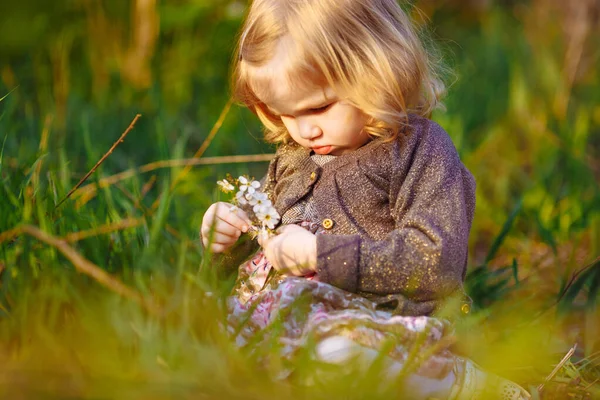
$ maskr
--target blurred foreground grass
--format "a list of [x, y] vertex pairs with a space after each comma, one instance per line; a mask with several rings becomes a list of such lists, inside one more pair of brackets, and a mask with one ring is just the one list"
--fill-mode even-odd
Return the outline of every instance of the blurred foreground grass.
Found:
[[[0, 396], [8, 398], [287, 398], [378, 397], [372, 391], [377, 384], [376, 371], [360, 380], [346, 371], [330, 371], [330, 380], [309, 387], [270, 380], [255, 365], [256, 355], [241, 354], [227, 341], [222, 328], [222, 301], [232, 282], [216, 279], [196, 235], [203, 212], [217, 197], [214, 181], [226, 173], [262, 176], [266, 163], [159, 168], [139, 168], [159, 160], [186, 160], [200, 150], [228, 100], [226, 67], [243, 5], [237, 2], [199, 1], [186, 3], [130, 1], [57, 2], [48, 8], [31, 0], [12, 4], [0, 19], [2, 30], [16, 29], [0, 37], [0, 291]], [[600, 314], [597, 307], [600, 276], [600, 79], [596, 67], [599, 55], [598, 2], [588, 1], [565, 4], [550, 0], [501, 3], [472, 1], [465, 2], [417, 1], [442, 38], [450, 38], [443, 48], [458, 77], [449, 90], [446, 112], [433, 116], [451, 134], [463, 159], [478, 180], [478, 205], [471, 237], [471, 259], [467, 287], [478, 308], [457, 327], [458, 349], [489, 369], [533, 388], [542, 382], [576, 342], [578, 350], [544, 389], [544, 398], [600, 396], [598, 361], [600, 350]], [[260, 140], [260, 126], [247, 112], [233, 106], [203, 157], [272, 153]], [[119, 146], [66, 202], [56, 206], [117, 140], [138, 112], [143, 116]], [[299, 364], [300, 377], [319, 366], [306, 359]], [[30, 29], [18, 31], [18, 19], [34, 21]], [[132, 169], [136, 171], [121, 180], [117, 174]], [[397, 386], [378, 394], [388, 399]]]

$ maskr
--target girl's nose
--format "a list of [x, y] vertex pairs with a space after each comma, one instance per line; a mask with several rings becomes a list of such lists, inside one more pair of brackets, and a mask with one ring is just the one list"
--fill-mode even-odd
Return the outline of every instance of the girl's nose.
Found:
[[322, 135], [322, 130], [318, 126], [307, 121], [305, 122], [301, 122], [299, 128], [300, 135], [303, 139], [308, 140], [312, 140]]

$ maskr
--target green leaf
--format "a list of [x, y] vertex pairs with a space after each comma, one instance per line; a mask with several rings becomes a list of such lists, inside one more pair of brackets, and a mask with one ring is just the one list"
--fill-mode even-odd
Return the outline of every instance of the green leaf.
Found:
[[5, 180], [2, 180], [2, 182], [5, 192], [6, 197], [17, 210], [21, 208], [21, 203], [19, 202], [18, 197], [13, 194], [10, 188]]
[[4, 138], [1, 149], [0, 150], [0, 175], [2, 171], [3, 161], [3, 156], [6, 143], [7, 137], [8, 137], [8, 133], [7, 133]]
[[522, 197], [521, 197], [503, 225], [502, 229], [498, 235], [494, 240], [490, 249], [485, 259], [484, 264], [488, 264], [495, 256], [500, 247], [506, 238], [511, 229], [516, 218], [522, 209], [523, 203]]
[[150, 231], [150, 240], [149, 247], [152, 249], [157, 248], [162, 236], [162, 229], [164, 228], [169, 212], [169, 205], [171, 201], [171, 197], [169, 187], [166, 183], [161, 193], [161, 199], [156, 214], [152, 221]]
[[16, 90], [19, 86], [17, 86], [14, 88], [1, 98], [0, 97], [0, 102], [1, 102], [9, 96], [12, 92]]
[[600, 287], [600, 261], [596, 263], [596, 267], [592, 266], [593, 271], [591, 275], [592, 275], [590, 279], [590, 284], [588, 292], [587, 307], [590, 309], [594, 308], [597, 302], [597, 298]]
[[513, 261], [511, 266], [513, 274], [513, 275], [516, 285], [519, 285], [518, 272], [518, 266], [516, 258], [513, 258]]
[[[588, 294], [588, 305], [592, 304], [597, 296], [600, 283], [599, 281], [600, 277], [600, 258], [593, 263], [585, 268], [585, 271], [580, 274], [571, 285], [567, 287], [566, 291], [562, 296], [559, 303], [559, 312], [566, 312], [574, 306], [574, 300], [585, 287], [586, 283], [590, 282], [590, 290]], [[594, 300], [590, 300], [593, 295]]]
[[540, 214], [536, 214], [535, 221], [540, 235], [544, 242], [550, 245], [555, 255], [557, 252], [557, 245], [551, 230], [544, 226], [544, 225], [539, 215]]

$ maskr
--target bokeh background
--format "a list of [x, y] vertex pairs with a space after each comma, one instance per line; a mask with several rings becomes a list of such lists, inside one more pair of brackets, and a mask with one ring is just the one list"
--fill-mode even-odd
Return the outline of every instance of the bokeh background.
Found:
[[[275, 150], [263, 142], [259, 123], [249, 112], [235, 105], [229, 108], [228, 66], [247, 2], [230, 0], [19, 0], [0, 4], [0, 396], [66, 398], [271, 397], [307, 395], [281, 383], [272, 383], [227, 343], [220, 330], [222, 302], [232, 280], [216, 279], [196, 235], [204, 210], [217, 199], [227, 199], [216, 191], [215, 181], [228, 173], [262, 177], [266, 162], [232, 162], [214, 157], [256, 155], [266, 157]], [[457, 349], [490, 369], [532, 388], [542, 383], [574, 344], [576, 350], [544, 387], [543, 398], [599, 397], [600, 317], [597, 306], [600, 278], [600, 8], [599, 0], [450, 0], [420, 0], [404, 6], [431, 35], [449, 68], [446, 108], [432, 117], [446, 129], [478, 183], [476, 215], [471, 235], [469, 273], [466, 285], [477, 306], [457, 328]], [[314, 396], [351, 395], [371, 388], [354, 382], [317, 388]], [[74, 193], [66, 195], [109, 150], [138, 113], [142, 115], [127, 136]], [[207, 163], [192, 166], [197, 155]]]

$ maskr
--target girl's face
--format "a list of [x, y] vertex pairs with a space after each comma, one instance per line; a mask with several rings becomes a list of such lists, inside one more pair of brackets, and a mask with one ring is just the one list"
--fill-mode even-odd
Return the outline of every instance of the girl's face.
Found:
[[267, 101], [262, 101], [273, 115], [279, 116], [294, 141], [303, 147], [312, 149], [315, 153], [320, 154], [342, 155], [356, 150], [370, 140], [369, 135], [363, 130], [368, 118], [362, 111], [343, 100], [328, 86], [324, 87], [300, 88], [291, 87], [286, 80], [273, 75], [271, 86], [273, 92]]
[[285, 36], [277, 45], [274, 56], [266, 65], [259, 67], [250, 67], [252, 74], [258, 77], [265, 83], [269, 90], [255, 92], [270, 113], [280, 118], [294, 141], [303, 147], [312, 149], [315, 153], [320, 154], [342, 155], [356, 150], [370, 140], [369, 135], [364, 132], [364, 127], [368, 119], [367, 115], [338, 96], [331, 87], [311, 84], [308, 80], [295, 85], [290, 83], [287, 70], [291, 60], [290, 51], [293, 47], [293, 42]]

